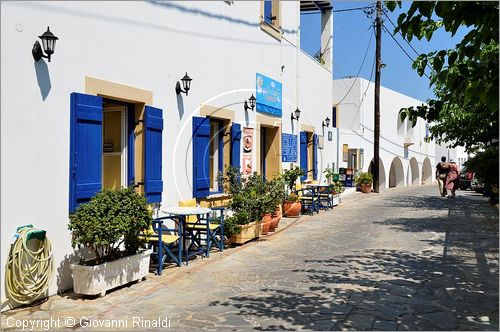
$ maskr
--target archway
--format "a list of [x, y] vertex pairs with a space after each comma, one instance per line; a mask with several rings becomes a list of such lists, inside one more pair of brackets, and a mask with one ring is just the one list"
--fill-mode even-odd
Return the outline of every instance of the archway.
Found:
[[415, 157], [414, 157], [410, 159], [410, 164], [409, 162], [411, 173], [411, 182], [408, 182], [408, 185], [418, 185], [419, 183], [419, 172], [418, 163]]
[[422, 184], [431, 184], [432, 182], [432, 167], [430, 161], [428, 157], [426, 157], [423, 162], [422, 169]]
[[[384, 165], [381, 158], [379, 160], [379, 190], [382, 190], [386, 188], [385, 170]], [[369, 173], [372, 173], [371, 168], [372, 170], [373, 160], [372, 158], [368, 170]]]
[[404, 170], [403, 165], [399, 157], [395, 157], [392, 162], [391, 165], [389, 173], [389, 188], [397, 187], [405, 185], [404, 184]]

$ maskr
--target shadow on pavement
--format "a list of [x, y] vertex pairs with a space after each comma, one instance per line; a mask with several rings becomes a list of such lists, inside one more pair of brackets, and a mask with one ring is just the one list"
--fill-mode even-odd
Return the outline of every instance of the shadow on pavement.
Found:
[[393, 226], [394, 230], [402, 232], [443, 232], [445, 240], [435, 244], [443, 246], [443, 254], [437, 254], [431, 250], [417, 253], [382, 248], [368, 251], [354, 251], [350, 254], [319, 260], [304, 260], [303, 268], [293, 270], [289, 281], [285, 276], [276, 286], [261, 290], [258, 296], [246, 295], [230, 297], [227, 301], [212, 302], [211, 305], [238, 309], [238, 314], [246, 319], [261, 322], [257, 330], [283, 330], [287, 329], [330, 330], [498, 330], [498, 217], [485, 200], [479, 199], [475, 193], [461, 193], [456, 199], [442, 199], [430, 196], [414, 197], [387, 197], [383, 204], [420, 209], [437, 209], [447, 211], [447, 217], [431, 218], [392, 218], [379, 223]]

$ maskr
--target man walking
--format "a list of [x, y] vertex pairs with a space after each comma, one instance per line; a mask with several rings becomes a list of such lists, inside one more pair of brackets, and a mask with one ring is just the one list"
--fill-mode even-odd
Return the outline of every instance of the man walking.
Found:
[[441, 197], [445, 197], [447, 194], [447, 190], [445, 186], [446, 176], [447, 178], [448, 167], [449, 167], [446, 162], [446, 157], [442, 155], [441, 159], [441, 163], [440, 161], [436, 166], [436, 177], [438, 184], [439, 190]]

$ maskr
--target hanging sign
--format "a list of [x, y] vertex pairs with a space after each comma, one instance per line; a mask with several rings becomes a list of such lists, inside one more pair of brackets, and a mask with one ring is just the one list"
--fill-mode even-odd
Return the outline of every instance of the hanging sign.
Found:
[[275, 116], [280, 117], [282, 116], [282, 84], [262, 74], [256, 73], [256, 112], [264, 113]]

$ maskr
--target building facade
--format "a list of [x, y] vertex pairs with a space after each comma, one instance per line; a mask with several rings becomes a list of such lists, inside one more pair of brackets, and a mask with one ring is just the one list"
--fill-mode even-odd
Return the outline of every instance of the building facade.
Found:
[[[332, 16], [329, 1], [303, 2], [266, 1], [114, 2], [1, 2], [1, 66], [2, 70], [1, 127], [1, 232], [2, 252], [1, 259], [2, 311], [16, 305], [5, 298], [4, 279], [9, 247], [18, 226], [29, 224], [46, 231], [53, 244], [56, 275], [48, 295], [73, 287], [69, 265], [78, 260], [71, 245], [71, 235], [67, 228], [69, 214], [80, 204], [86, 202], [100, 189], [134, 186], [153, 203], [176, 207], [179, 201], [196, 197], [201, 205], [223, 196], [215, 175], [229, 165], [240, 166], [244, 172], [259, 172], [269, 177], [294, 165], [307, 165], [308, 177], [320, 180], [324, 168], [336, 161], [336, 144], [332, 130], [322, 124], [331, 114], [332, 100], [331, 59]], [[319, 9], [322, 13], [321, 26], [322, 64], [300, 50], [300, 12]], [[45, 59], [35, 62], [30, 48], [47, 27], [59, 38], [50, 62]], [[186, 75], [192, 79], [189, 91], [177, 93], [176, 85]], [[257, 100], [253, 110], [244, 106], [253, 93]], [[301, 110], [299, 119], [291, 119], [297, 108]]]
[[[402, 122], [398, 112], [404, 107], [423, 105], [422, 102], [387, 88], [381, 87], [380, 96], [380, 146], [379, 183], [381, 189], [410, 185], [429, 184], [434, 181], [434, 167], [436, 163], [436, 150], [434, 141], [425, 139], [429, 134], [425, 122], [419, 119], [414, 126], [407, 118]], [[334, 119], [338, 141], [337, 166], [342, 167], [348, 167], [365, 171], [369, 171], [373, 160], [374, 120], [374, 83], [361, 78], [335, 79], [333, 85]]]

